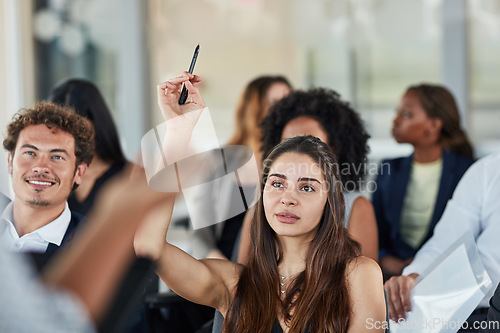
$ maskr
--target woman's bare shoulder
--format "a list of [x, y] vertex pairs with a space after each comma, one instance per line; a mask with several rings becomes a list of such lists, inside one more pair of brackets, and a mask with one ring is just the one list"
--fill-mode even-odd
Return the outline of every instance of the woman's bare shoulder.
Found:
[[383, 280], [381, 270], [378, 264], [374, 260], [361, 256], [349, 262], [347, 276], [350, 288], [350, 295], [352, 311], [352, 315], [350, 325], [348, 332], [383, 332], [383, 328], [371, 329], [367, 325], [373, 322], [383, 324], [386, 317], [386, 309], [383, 285]]
[[380, 267], [377, 262], [370, 258], [364, 256], [360, 256], [353, 259], [348, 263], [346, 271], [347, 277], [351, 284], [356, 283], [363, 283], [368, 280], [370, 280], [374, 283], [379, 283], [382, 287], [383, 283], [382, 273]]
[[362, 195], [358, 197], [357, 197], [354, 202], [353, 205], [353, 209], [355, 209], [363, 211], [369, 211], [373, 210], [373, 206], [370, 200]]

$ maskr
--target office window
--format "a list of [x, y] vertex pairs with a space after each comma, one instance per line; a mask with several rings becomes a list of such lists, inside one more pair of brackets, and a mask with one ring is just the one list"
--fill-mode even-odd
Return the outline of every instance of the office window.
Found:
[[441, 6], [440, 1], [387, 0], [383, 1], [353, 1], [353, 16], [356, 23], [355, 64], [355, 70], [352, 74], [355, 79], [354, 100], [366, 121], [373, 138], [390, 138], [390, 131], [395, 111], [400, 98], [409, 85], [425, 82], [441, 83], [441, 65], [440, 61], [441, 47]]
[[36, 95], [37, 100], [45, 99], [52, 87], [62, 80], [72, 77], [85, 78], [95, 83], [99, 87], [111, 109], [115, 109], [116, 96], [117, 60], [117, 48], [116, 41], [119, 32], [117, 28], [120, 17], [116, 15], [116, 7], [120, 2], [116, 0], [97, 1], [91, 0], [37, 0], [34, 5], [33, 22], [33, 32], [35, 45]]
[[500, 125], [500, 11], [500, 3], [497, 1], [467, 1], [469, 17], [468, 24], [469, 29], [470, 79], [470, 112], [469, 117], [470, 123], [469, 132], [472, 138], [475, 142], [479, 142], [487, 140], [500, 139], [500, 132], [498, 129]]

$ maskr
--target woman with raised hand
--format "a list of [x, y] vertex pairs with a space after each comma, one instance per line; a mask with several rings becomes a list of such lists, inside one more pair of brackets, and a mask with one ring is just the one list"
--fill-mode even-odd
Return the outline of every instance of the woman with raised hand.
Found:
[[[186, 299], [218, 309], [225, 318], [224, 332], [382, 332], [385, 318], [385, 302], [380, 269], [373, 260], [360, 256], [359, 244], [349, 238], [343, 223], [344, 217], [344, 205], [337, 161], [330, 147], [316, 138], [309, 136], [301, 136], [284, 141], [271, 151], [263, 163], [260, 179], [260, 193], [252, 223], [252, 234], [248, 265], [243, 265], [225, 260], [213, 259], [197, 260], [176, 247], [164, 242], [168, 226], [152, 225], [146, 226], [157, 230], [156, 237], [164, 245], [146, 250], [152, 239], [136, 237], [136, 251], [156, 261], [158, 274], [172, 290]], [[185, 72], [159, 87], [159, 103], [164, 114], [185, 115], [188, 111], [205, 106], [197, 89], [190, 81], [198, 81], [196, 77]], [[183, 82], [192, 96], [192, 102], [179, 106], [177, 102]]]
[[473, 150], [465, 132], [461, 127], [458, 109], [452, 94], [442, 85], [420, 84], [408, 88], [401, 99], [393, 122], [392, 135], [398, 143], [410, 143], [414, 150], [410, 156], [383, 161], [377, 179], [377, 186], [372, 198], [379, 230], [380, 263], [386, 278], [395, 275], [400, 275], [404, 267], [409, 264], [420, 247], [432, 236], [434, 228], [444, 211], [446, 205], [463, 174], [474, 161]]

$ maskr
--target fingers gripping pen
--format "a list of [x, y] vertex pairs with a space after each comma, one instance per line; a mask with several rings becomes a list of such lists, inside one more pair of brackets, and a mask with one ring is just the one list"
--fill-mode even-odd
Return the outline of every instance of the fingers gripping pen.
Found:
[[[195, 49], [191, 62], [188, 72], [191, 74], [193, 73], [195, 65], [199, 51], [200, 47], [199, 44], [198, 44]], [[188, 91], [185, 85], [183, 85], [182, 91], [179, 100], [179, 104], [181, 105], [185, 103], [188, 95]]]

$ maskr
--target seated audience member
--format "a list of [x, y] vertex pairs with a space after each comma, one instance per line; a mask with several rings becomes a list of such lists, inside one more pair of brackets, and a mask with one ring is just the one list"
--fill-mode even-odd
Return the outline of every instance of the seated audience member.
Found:
[[[191, 236], [191, 245], [192, 253], [195, 258], [223, 258], [231, 259], [235, 243], [245, 216], [245, 211], [223, 222], [221, 216], [231, 215], [231, 198], [240, 195], [230, 190], [236, 188], [225, 179], [220, 178], [213, 182], [213, 187], [205, 187], [203, 191], [199, 191], [197, 195], [199, 203], [190, 214], [201, 214], [210, 226], [194, 230]], [[246, 87], [240, 99], [236, 112], [235, 131], [227, 145], [244, 145], [252, 149], [260, 165], [261, 160], [259, 151], [261, 135], [259, 125], [268, 112], [269, 108], [277, 101], [289, 94], [292, 88], [287, 79], [282, 76], [260, 76], [251, 81]], [[207, 205], [208, 200], [203, 200], [204, 196], [214, 195], [221, 196], [221, 191], [226, 198], [227, 204], [225, 208]], [[242, 159], [240, 156], [232, 156], [226, 159], [226, 163], [230, 162], [228, 169], [238, 168]], [[240, 191], [244, 187], [253, 191], [257, 184], [241, 184]]]
[[[158, 273], [171, 289], [186, 299], [218, 309], [225, 318], [225, 330], [232, 332], [334, 332], [379, 332], [383, 331], [366, 327], [367, 318], [382, 322], [385, 318], [384, 294], [382, 288], [382, 274], [376, 262], [360, 255], [359, 245], [349, 237], [344, 226], [344, 204], [337, 160], [331, 148], [320, 140], [311, 136], [301, 136], [286, 140], [273, 149], [263, 163], [259, 186], [259, 197], [252, 223], [252, 243], [247, 267], [227, 260], [209, 259], [197, 260], [176, 247], [164, 242], [168, 226], [151, 224], [145, 226], [153, 229], [151, 233], [156, 238], [135, 239], [136, 251], [153, 259], [157, 263]], [[194, 110], [208, 112], [196, 86], [200, 79], [192, 74], [184, 73], [159, 86], [159, 106], [166, 118], [173, 117], [187, 119], [187, 113]], [[182, 83], [187, 87], [192, 101], [182, 105], [178, 104]]]
[[[498, 166], [500, 162], [500, 154], [493, 154], [479, 160], [468, 169], [459, 183], [440, 220], [436, 225], [433, 235], [420, 249], [416, 254], [412, 263], [403, 270], [403, 275], [390, 278], [385, 284], [389, 302], [389, 312], [391, 319], [396, 320], [405, 317], [405, 312], [411, 311], [410, 292], [415, 284], [415, 279], [445, 250], [452, 244], [465, 232], [470, 232], [475, 239], [478, 250], [479, 256], [494, 285], [500, 283], [500, 252], [498, 248], [498, 236], [500, 232], [500, 206], [498, 202], [500, 198], [500, 170]], [[493, 294], [494, 289], [492, 288], [469, 318], [471, 328], [474, 321], [485, 320], [489, 301]]]
[[72, 192], [68, 198], [69, 207], [72, 212], [76, 212], [85, 216], [94, 203], [97, 194], [102, 186], [111, 178], [123, 170], [127, 163], [126, 159], [121, 148], [119, 136], [110, 111], [103, 97], [96, 86], [92, 83], [88, 81], [80, 79], [69, 79], [61, 83], [52, 89], [47, 100], [54, 103], [68, 106], [74, 109], [80, 115], [89, 121], [95, 132], [95, 146], [94, 157], [83, 177], [83, 180], [79, 187]]
[[416, 252], [425, 241], [431, 237], [436, 224], [440, 218], [449, 199], [463, 174], [473, 162], [473, 151], [466, 135], [460, 125], [460, 116], [453, 96], [446, 88], [436, 85], [423, 84], [409, 87], [401, 99], [393, 124], [392, 135], [398, 143], [410, 143], [415, 151], [407, 157], [383, 161], [378, 175], [376, 190], [372, 198], [379, 230], [380, 264], [386, 278], [401, 274], [403, 268], [410, 263]]
[[6, 228], [0, 235], [1, 242], [7, 245], [10, 250], [25, 252], [46, 253], [42, 264], [64, 243], [70, 240], [82, 220], [82, 216], [71, 212], [66, 201], [71, 191], [81, 183], [86, 170], [92, 159], [94, 147], [93, 129], [84, 119], [69, 108], [46, 102], [40, 102], [32, 109], [25, 109], [17, 114], [7, 128], [7, 137], [3, 142], [3, 146], [8, 152], [8, 170], [12, 177], [12, 182], [15, 198], [3, 211], [1, 223], [6, 224]]
[[[303, 135], [311, 135], [317, 137], [330, 146], [337, 156], [343, 188], [343, 194], [346, 206], [345, 220], [344, 224], [352, 238], [361, 244], [362, 254], [375, 260], [378, 258], [378, 239], [376, 223], [372, 205], [369, 200], [361, 195], [360, 190], [365, 170], [366, 155], [369, 149], [367, 145], [368, 135], [359, 116], [350, 106], [347, 102], [342, 101], [337, 93], [331, 90], [321, 89], [313, 89], [308, 91], [295, 91], [272, 107], [267, 117], [263, 120], [261, 130], [263, 134], [262, 141], [262, 150], [264, 158], [279, 142], [292, 137]], [[239, 258], [245, 264], [249, 243], [250, 220], [246, 219], [242, 234], [242, 238]]]
[[[58, 252], [54, 260], [45, 267], [42, 280], [36, 275], [25, 255], [9, 251], [4, 242], [0, 242], [0, 332], [5, 333], [34, 332], [40, 333], [69, 332], [75, 333], [96, 331], [96, 327], [103, 319], [120, 279], [132, 261], [133, 255], [133, 237], [136, 229], [151, 210], [167, 203], [171, 194], [154, 192], [147, 185], [143, 170], [137, 169], [122, 176], [102, 190], [99, 199], [86, 223], [72, 241], [72, 245]], [[5, 228], [6, 224], [0, 224], [0, 233]], [[73, 158], [73, 168], [76, 162]]]

